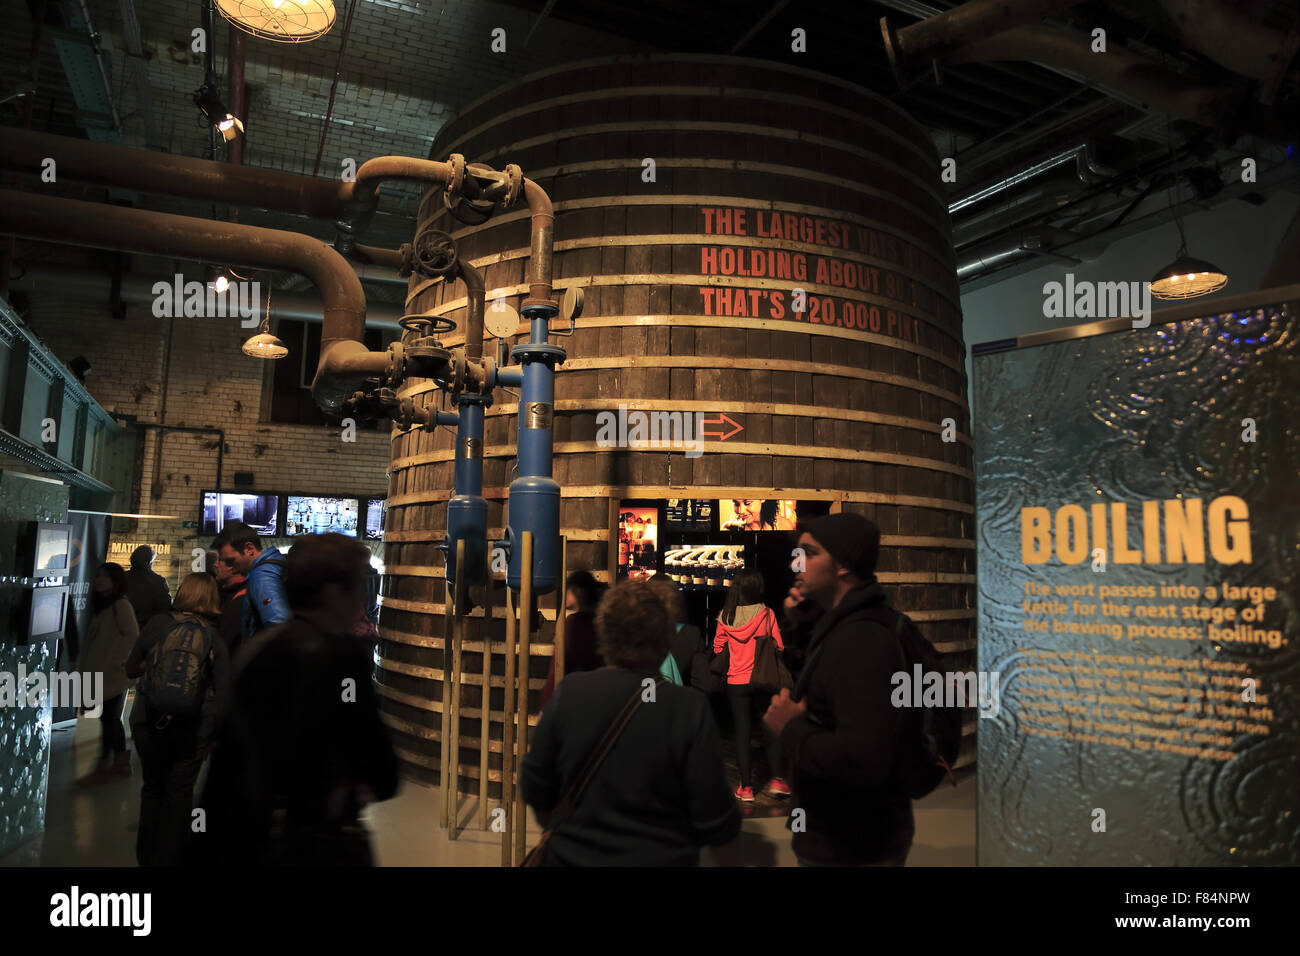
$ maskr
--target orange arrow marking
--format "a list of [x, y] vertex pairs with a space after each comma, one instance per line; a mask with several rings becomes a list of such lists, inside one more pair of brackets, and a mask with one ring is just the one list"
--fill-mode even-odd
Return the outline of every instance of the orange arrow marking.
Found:
[[717, 437], [722, 441], [727, 440], [744, 430], [744, 426], [739, 424], [724, 413], [721, 413], [720, 418], [712, 419], [705, 418], [700, 421], [701, 426], [712, 423], [722, 424], [725, 423], [733, 426], [733, 430], [726, 433], [720, 432], [713, 432], [705, 430], [701, 427], [700, 432], [701, 436], [708, 436]]

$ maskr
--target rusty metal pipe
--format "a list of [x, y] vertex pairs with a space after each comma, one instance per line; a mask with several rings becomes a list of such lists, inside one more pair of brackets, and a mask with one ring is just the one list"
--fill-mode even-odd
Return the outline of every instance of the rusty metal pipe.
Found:
[[350, 265], [332, 248], [318, 240], [295, 233], [13, 191], [0, 191], [0, 232], [25, 238], [205, 261], [220, 261], [257, 268], [287, 270], [307, 276], [318, 288], [323, 300], [322, 355], [312, 395], [325, 411], [336, 410], [365, 380], [387, 368], [388, 353], [371, 353], [360, 343], [366, 318], [363, 286]]
[[531, 212], [531, 243], [528, 269], [529, 297], [522, 303], [525, 310], [531, 306], [548, 306], [553, 309], [559, 309], [553, 298], [552, 282], [553, 270], [554, 216], [552, 203], [547, 193], [534, 181], [524, 178], [524, 196]]
[[482, 274], [466, 260], [460, 260], [458, 264], [460, 275], [467, 288], [467, 313], [464, 342], [466, 359], [469, 364], [476, 365], [481, 362], [483, 351], [485, 303], [485, 288]]
[[1295, 56], [1296, 48], [1285, 33], [1258, 24], [1219, 0], [1158, 0], [1166, 14], [1176, 25], [1182, 40], [1203, 55], [1235, 73], [1260, 80], [1283, 76]]
[[343, 186], [344, 210], [337, 223], [340, 233], [335, 245], [347, 254], [355, 243], [355, 237], [365, 231], [377, 208], [379, 184], [384, 180], [407, 180], [445, 186], [452, 180], [453, 172], [452, 164], [400, 156], [384, 156], [369, 159], [357, 170], [355, 180]]
[[923, 71], [925, 61], [932, 58], [942, 62], [947, 54], [965, 44], [982, 39], [1020, 25], [1034, 22], [1078, 4], [1083, 0], [969, 0], [958, 7], [898, 30], [893, 29], [886, 17], [880, 20], [886, 51], [900, 87], [905, 87]]
[[396, 270], [402, 268], [405, 263], [405, 258], [400, 250], [359, 244], [354, 244], [350, 251], [350, 258], [359, 263], [378, 265]]
[[343, 212], [347, 184], [341, 182], [107, 144], [8, 128], [0, 138], [0, 167], [39, 177], [46, 157], [55, 159], [58, 177], [142, 191], [294, 213], [318, 218], [335, 219]]
[[1021, 26], [953, 50], [944, 61], [953, 64], [999, 61], [1035, 62], [1075, 72], [1119, 94], [1176, 117], [1216, 129], [1234, 128], [1278, 142], [1288, 142], [1294, 130], [1280, 117], [1251, 103], [1238, 108], [1228, 88], [1212, 86], [1192, 86], [1173, 72], [1122, 47], [1112, 45], [1104, 56], [1092, 53], [1088, 39], [1079, 34], [1044, 26]]

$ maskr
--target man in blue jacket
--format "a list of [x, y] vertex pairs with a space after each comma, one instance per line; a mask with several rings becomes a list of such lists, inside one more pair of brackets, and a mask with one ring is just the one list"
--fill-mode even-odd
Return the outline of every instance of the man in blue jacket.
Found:
[[286, 597], [283, 583], [284, 559], [276, 547], [263, 548], [258, 534], [246, 524], [228, 525], [217, 540], [221, 562], [236, 573], [244, 576], [248, 588], [243, 618], [243, 637], [247, 639], [264, 630], [290, 620], [292, 616]]

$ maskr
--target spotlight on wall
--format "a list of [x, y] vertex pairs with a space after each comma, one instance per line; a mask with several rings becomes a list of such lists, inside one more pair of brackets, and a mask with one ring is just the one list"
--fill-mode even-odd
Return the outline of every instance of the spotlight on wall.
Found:
[[208, 284], [210, 288], [218, 294], [223, 294], [227, 292], [230, 286], [230, 274], [229, 270], [218, 268], [210, 270]]
[[68, 366], [80, 382], [84, 383], [85, 376], [91, 373], [93, 369], [90, 363], [84, 355], [78, 355], [69, 361]]
[[194, 101], [209, 122], [216, 127], [228, 143], [244, 131], [244, 124], [226, 108], [217, 91], [210, 83], [206, 83], [193, 95]]

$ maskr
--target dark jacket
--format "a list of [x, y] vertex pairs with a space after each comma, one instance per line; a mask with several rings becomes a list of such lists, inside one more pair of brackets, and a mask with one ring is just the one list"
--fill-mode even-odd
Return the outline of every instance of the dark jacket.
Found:
[[324, 634], [308, 621], [297, 618], [242, 646], [236, 665], [230, 706], [220, 731], [201, 805], [207, 810], [207, 831], [195, 840], [195, 862], [249, 865], [302, 862], [284, 848], [301, 846], [303, 853], [328, 853], [344, 829], [357, 830], [363, 794], [378, 801], [393, 797], [398, 787], [397, 759], [386, 729], [381, 722], [371, 680], [372, 660], [368, 647], [351, 638]]
[[[564, 675], [594, 670], [604, 666], [604, 662], [597, 648], [597, 637], [595, 627], [595, 614], [591, 611], [580, 611], [565, 617]], [[555, 666], [552, 658], [548, 676], [541, 693], [540, 704], [544, 710], [555, 690]]]
[[157, 615], [167, 613], [171, 608], [171, 595], [166, 579], [147, 567], [133, 567], [125, 573], [127, 584], [127, 597], [135, 612], [138, 626], [142, 628], [151, 619]]
[[821, 606], [810, 600], [805, 600], [791, 608], [786, 609], [782, 618], [781, 631], [785, 641], [784, 652], [784, 661], [792, 676], [797, 678], [803, 668], [814, 628], [825, 612]]
[[225, 642], [232, 661], [244, 635], [243, 628], [247, 591], [247, 583], [241, 579], [239, 583], [221, 589], [221, 607], [217, 630]]
[[874, 581], [850, 592], [814, 626], [805, 667], [792, 696], [807, 701], [807, 716], [790, 720], [779, 739], [791, 769], [793, 795], [790, 806], [805, 809], [805, 830], [793, 832], [793, 848], [798, 856], [817, 864], [856, 864], [876, 862], [900, 854], [910, 846], [914, 833], [911, 800], [897, 780], [895, 764], [897, 744], [904, 726], [905, 712], [891, 705], [892, 674], [906, 669], [901, 644], [891, 630], [869, 617], [870, 609], [888, 605], [882, 586]]
[[670, 652], [677, 664], [680, 674], [689, 682], [692, 668], [693, 658], [696, 653], [704, 650], [703, 638], [698, 627], [690, 624], [686, 624], [678, 629], [670, 640]]
[[[700, 846], [727, 843], [739, 833], [741, 818], [725, 776], [721, 744], [707, 698], [697, 690], [668, 684], [657, 687], [655, 701], [642, 704], [587, 790], [571, 819], [559, 825], [550, 838], [547, 865], [698, 866]], [[520, 769], [524, 800], [541, 814], [553, 810], [611, 723], [644, 679], [658, 675], [608, 667], [564, 678], [530, 739], [530, 749]]]

